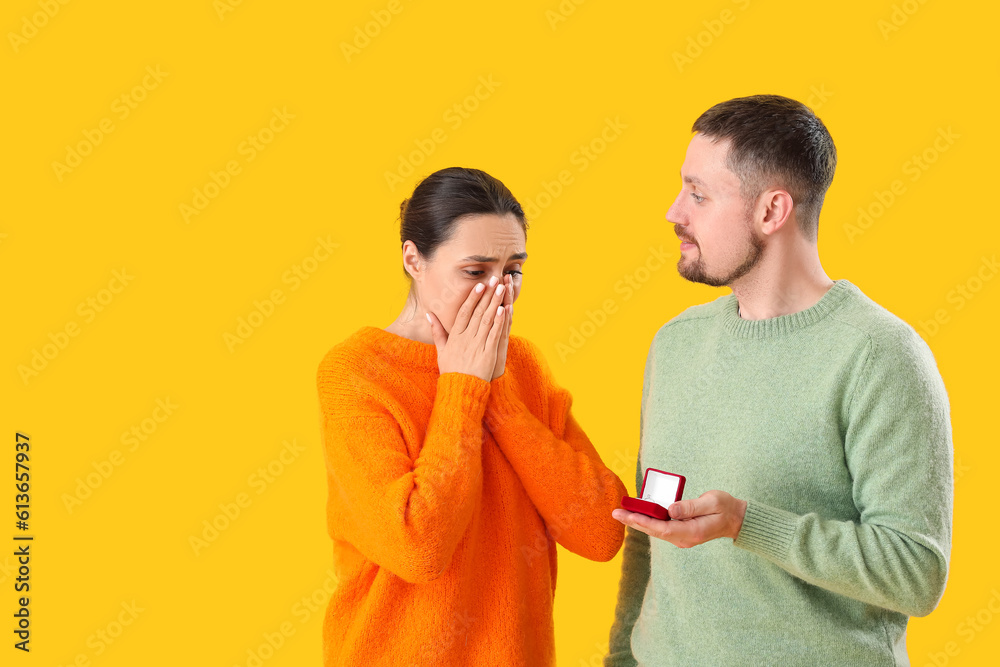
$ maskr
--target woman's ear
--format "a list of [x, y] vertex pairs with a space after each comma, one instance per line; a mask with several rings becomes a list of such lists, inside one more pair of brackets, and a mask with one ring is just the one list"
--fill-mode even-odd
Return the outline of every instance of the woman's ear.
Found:
[[415, 245], [410, 239], [404, 242], [402, 249], [402, 257], [404, 269], [409, 273], [414, 280], [419, 280], [422, 274], [423, 268], [423, 263], [419, 252]]

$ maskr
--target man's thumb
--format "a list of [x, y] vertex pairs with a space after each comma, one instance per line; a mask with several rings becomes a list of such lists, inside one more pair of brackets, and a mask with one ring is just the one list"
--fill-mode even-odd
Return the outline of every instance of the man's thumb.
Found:
[[681, 519], [685, 518], [691, 514], [693, 509], [688, 501], [677, 501], [669, 506], [668, 509], [669, 516], [673, 519]]

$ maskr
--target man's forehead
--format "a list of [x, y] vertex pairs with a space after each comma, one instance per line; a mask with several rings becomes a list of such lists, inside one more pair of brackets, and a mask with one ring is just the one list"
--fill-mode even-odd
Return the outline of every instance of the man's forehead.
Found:
[[739, 184], [738, 176], [730, 171], [726, 162], [729, 144], [729, 139], [715, 140], [698, 133], [691, 139], [685, 160], [680, 172], [683, 182], [700, 187], [708, 188], [713, 187], [719, 188]]

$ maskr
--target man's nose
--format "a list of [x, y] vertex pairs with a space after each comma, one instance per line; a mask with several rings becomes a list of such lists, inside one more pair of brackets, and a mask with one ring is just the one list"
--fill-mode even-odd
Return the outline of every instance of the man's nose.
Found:
[[680, 224], [686, 224], [686, 222], [683, 218], [682, 212], [678, 202], [679, 196], [671, 205], [665, 215], [666, 220], [671, 223]]

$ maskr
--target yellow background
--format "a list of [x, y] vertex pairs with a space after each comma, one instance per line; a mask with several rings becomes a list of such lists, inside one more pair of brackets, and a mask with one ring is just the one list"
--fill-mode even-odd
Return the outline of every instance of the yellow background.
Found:
[[[953, 561], [947, 591], [937, 611], [910, 623], [908, 643], [912, 664], [982, 665], [998, 651], [1000, 583], [996, 562], [996, 331], [1000, 284], [988, 268], [1000, 245], [995, 209], [997, 13], [993, 3], [925, 1], [804, 4], [788, 0], [687, 3], [405, 1], [316, 3], [249, 0], [222, 8], [211, 0], [157, 3], [70, 0], [49, 18], [37, 0], [8, 0], [0, 13], [4, 143], [0, 235], [4, 316], [0, 430], [10, 471], [16, 430], [30, 435], [32, 448], [32, 652], [12, 649], [13, 556], [0, 556], [3, 664], [69, 665], [81, 654], [94, 665], [245, 665], [269, 633], [292, 630], [263, 665], [317, 665], [332, 545], [325, 531], [325, 482], [314, 375], [323, 353], [362, 325], [386, 326], [405, 301], [397, 222], [400, 202], [423, 176], [446, 166], [480, 167], [503, 181], [533, 214], [528, 233], [529, 255], [514, 330], [541, 345], [559, 382], [573, 393], [575, 413], [603, 457], [633, 491], [642, 371], [649, 342], [659, 326], [686, 307], [727, 293], [678, 278], [676, 238], [663, 216], [675, 196], [691, 124], [700, 112], [720, 100], [755, 93], [779, 93], [811, 103], [834, 136], [840, 162], [820, 220], [820, 253], [829, 276], [847, 279], [922, 332], [935, 354], [952, 402], [956, 468]], [[621, 562], [587, 562], [561, 548], [555, 622], [560, 666], [599, 665], [612, 619]], [[189, 541], [239, 497], [250, 503], [197, 554]], [[284, 300], [238, 345], [225, 340], [276, 289]], [[610, 298], [616, 309], [567, 357], [557, 351]], [[233, 160], [238, 171], [195, 216], [181, 212]], [[4, 555], [14, 551], [10, 477], [2, 492]], [[300, 448], [262, 488], [259, 475], [293, 441]], [[66, 506], [80, 482], [113, 467], [85, 500]], [[44, 347], [53, 358], [25, 381], [21, 372]], [[53, 166], [82, 142], [80, 163], [68, 172]], [[146, 424], [147, 437], [131, 450], [121, 435]], [[639, 270], [662, 246], [667, 264], [647, 274]], [[103, 123], [114, 128], [87, 152], [87, 138]], [[269, 137], [274, 108], [294, 116]], [[855, 235], [859, 208], [881, 214]], [[608, 119], [622, 129], [609, 144], [598, 141]], [[387, 180], [402, 160], [414, 168], [392, 187]], [[116, 632], [119, 616], [130, 622], [109, 645], [97, 632]], [[270, 141], [249, 160], [248, 135]], [[620, 287], [628, 275], [645, 281], [630, 294]], [[178, 406], [160, 422], [157, 399]], [[913, 155], [934, 160], [914, 172]], [[123, 270], [132, 277], [124, 287], [112, 279]], [[90, 316], [87, 298], [106, 302]], [[80, 329], [56, 346], [71, 322]], [[295, 266], [313, 270], [295, 283]], [[325, 256], [317, 238], [337, 247]], [[307, 614], [303, 597], [321, 602]], [[582, 160], [586, 144], [601, 152]]]

